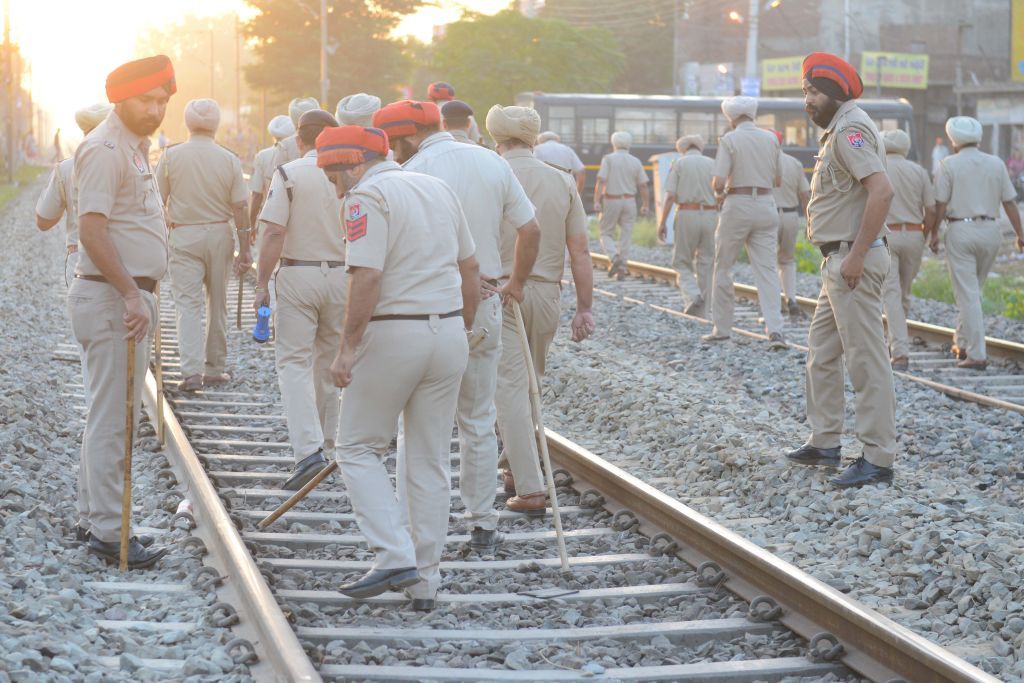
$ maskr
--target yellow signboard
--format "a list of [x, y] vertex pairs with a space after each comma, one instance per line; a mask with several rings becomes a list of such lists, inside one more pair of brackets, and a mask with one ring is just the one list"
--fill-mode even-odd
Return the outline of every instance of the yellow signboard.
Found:
[[1011, 31], [1011, 80], [1016, 81], [1024, 81], [1024, 0], [1012, 0]]
[[762, 91], [802, 90], [802, 66], [803, 56], [795, 56], [762, 60]]
[[866, 89], [875, 87], [881, 78], [881, 87], [899, 89], [928, 89], [929, 56], [927, 54], [887, 52], [864, 52], [862, 56], [860, 74]]

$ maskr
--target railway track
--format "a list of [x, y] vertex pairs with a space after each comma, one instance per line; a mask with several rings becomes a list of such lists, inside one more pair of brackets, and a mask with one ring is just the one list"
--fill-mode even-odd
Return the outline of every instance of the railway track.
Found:
[[[248, 339], [254, 316], [245, 308], [243, 331], [229, 339], [237, 367], [259, 371], [222, 390], [161, 396], [152, 372], [147, 378], [144, 400], [150, 416], [162, 415], [166, 425], [166, 453], [178, 493], [191, 499], [194, 512], [177, 520], [194, 523], [192, 547], [203, 552], [225, 616], [236, 613], [238, 643], [250, 642], [258, 658], [251, 669], [258, 680], [576, 680], [583, 678], [626, 680], [762, 681], [787, 679], [892, 680], [996, 681], [979, 669], [859, 604], [551, 431], [546, 434], [556, 472], [572, 571], [562, 575], [547, 521], [501, 510], [503, 542], [494, 556], [481, 557], [468, 550], [456, 492], [442, 569], [444, 583], [434, 613], [412, 613], [402, 595], [387, 594], [363, 603], [351, 600], [333, 588], [368, 568], [372, 557], [355, 524], [340, 476], [333, 477], [269, 529], [259, 532], [255, 524], [289, 494], [279, 488], [292, 463], [273, 371], [271, 345], [258, 346]], [[162, 303], [163, 375], [169, 386], [179, 378], [172, 303], [166, 295]]]
[[[989, 355], [989, 368], [987, 372], [959, 369], [950, 351], [954, 338], [954, 329], [908, 320], [908, 331], [912, 341], [909, 371], [894, 371], [894, 375], [924, 385], [953, 397], [991, 407], [1024, 414], [1024, 343], [988, 337], [985, 342]], [[631, 278], [621, 281], [607, 277], [608, 258], [596, 253], [591, 255], [595, 268], [595, 290], [598, 294], [648, 306], [668, 314], [693, 320], [710, 321], [681, 313], [682, 300], [676, 285], [676, 272], [669, 268], [633, 261], [626, 263]], [[734, 333], [766, 340], [761, 322], [756, 287], [737, 283]], [[816, 304], [814, 299], [796, 297], [804, 315], [797, 319], [786, 317], [785, 334], [791, 345], [805, 352], [808, 327]]]

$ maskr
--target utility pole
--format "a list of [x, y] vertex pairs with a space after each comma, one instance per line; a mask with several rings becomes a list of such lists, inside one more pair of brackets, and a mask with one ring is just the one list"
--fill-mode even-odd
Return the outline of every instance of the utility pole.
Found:
[[330, 108], [327, 102], [328, 97], [329, 83], [327, 56], [327, 42], [328, 38], [327, 25], [328, 12], [327, 9], [327, 0], [320, 0], [320, 100], [321, 106]]
[[758, 78], [758, 37], [760, 4], [762, 0], [750, 0], [749, 6], [748, 23], [748, 36], [746, 50], [746, 57], [745, 78]]
[[9, 185], [14, 183], [15, 151], [14, 108], [15, 79], [13, 72], [13, 51], [10, 39], [10, 0], [5, 0], [4, 29], [5, 76], [6, 94], [6, 110], [7, 166], [7, 178]]
[[673, 73], [672, 77], [673, 87], [673, 94], [677, 96], [681, 95], [680, 78], [680, 63], [679, 59], [680, 45], [680, 0], [674, 0], [673, 11]]
[[844, 0], [843, 12], [844, 48], [844, 60], [849, 62], [850, 58], [850, 0]]
[[209, 64], [210, 68], [209, 79], [209, 98], [214, 100], [214, 79], [215, 75], [214, 52], [214, 29], [211, 23], [209, 30]]
[[240, 24], [238, 15], [236, 13], [235, 20], [235, 59], [236, 63], [235, 76], [235, 109], [236, 129], [240, 137], [242, 129], [241, 114], [241, 86], [240, 41]]

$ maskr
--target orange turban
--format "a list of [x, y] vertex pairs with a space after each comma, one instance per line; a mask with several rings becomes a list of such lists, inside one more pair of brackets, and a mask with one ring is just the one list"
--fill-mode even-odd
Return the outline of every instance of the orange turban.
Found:
[[[803, 62], [802, 69], [805, 78], [813, 84], [815, 80], [825, 80], [827, 85], [822, 91], [836, 99], [846, 100], [859, 98], [863, 92], [863, 83], [855, 68], [850, 64], [838, 56], [828, 53], [817, 52], [807, 56]], [[838, 92], [841, 97], [833, 97]]]
[[173, 66], [169, 58], [163, 54], [129, 62], [120, 66], [109, 74], [106, 80], [106, 93], [110, 102], [115, 104], [143, 94], [158, 87], [163, 87], [170, 96], [176, 92], [176, 86]]
[[317, 157], [317, 165], [325, 170], [334, 171], [342, 167], [355, 166], [369, 160], [385, 157], [390, 149], [387, 134], [381, 129], [350, 125], [335, 127], [326, 127], [316, 139]]
[[438, 81], [430, 84], [427, 91], [428, 97], [433, 102], [454, 100], [455, 95], [454, 87], [447, 83]]
[[436, 126], [440, 124], [440, 112], [436, 104], [432, 102], [420, 102], [408, 100], [404, 100], [389, 104], [373, 114], [374, 127], [381, 129], [391, 138], [398, 138], [413, 135], [417, 132], [417, 126]]

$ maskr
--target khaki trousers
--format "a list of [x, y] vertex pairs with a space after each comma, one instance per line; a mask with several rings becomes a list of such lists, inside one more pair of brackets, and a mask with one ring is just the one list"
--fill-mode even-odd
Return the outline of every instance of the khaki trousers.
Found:
[[[496, 400], [497, 418], [504, 448], [501, 460], [507, 462], [513, 473], [518, 495], [527, 495], [544, 492], [545, 486], [538, 458], [538, 447], [529, 392], [529, 377], [514, 313], [511, 307], [504, 307], [501, 333], [501, 351], [498, 373]], [[542, 376], [547, 352], [557, 330], [560, 318], [560, 286], [556, 283], [528, 281], [524, 289], [524, 299], [521, 308], [528, 343], [538, 377]]]
[[884, 247], [870, 248], [866, 256], [863, 276], [855, 289], [851, 290], [840, 274], [841, 261], [849, 252], [845, 245], [841, 250], [823, 261], [821, 273], [823, 283], [809, 330], [806, 375], [807, 415], [812, 434], [808, 443], [819, 448], [839, 447], [845, 417], [843, 366], [844, 357], [855, 394], [856, 435], [863, 445], [863, 456], [877, 466], [891, 467], [896, 454], [895, 401], [893, 378], [882, 328], [882, 291], [889, 268], [889, 253]]
[[797, 239], [802, 227], [800, 215], [796, 211], [784, 212], [779, 210], [779, 219], [777, 267], [780, 282], [787, 302], [794, 299], [796, 295], [796, 260], [795, 255]]
[[956, 344], [961, 349], [965, 349], [969, 360], [987, 360], [982, 302], [982, 292], [985, 281], [998, 253], [1001, 241], [1001, 232], [996, 221], [966, 222], [959, 221], [950, 224], [945, 237], [947, 260], [955, 299], [959, 312], [956, 330]]
[[[169, 270], [175, 305], [182, 379], [202, 374], [216, 375], [224, 372], [227, 353], [226, 331], [227, 323], [227, 285], [231, 270], [234, 242], [229, 222], [208, 225], [185, 225], [171, 230], [168, 241], [170, 250]], [[204, 306], [207, 320], [205, 346], [202, 335]]]
[[495, 395], [499, 360], [502, 348], [502, 317], [500, 297], [496, 295], [480, 302], [474, 321], [474, 330], [485, 326], [489, 331], [489, 336], [470, 352], [467, 366], [459, 390], [457, 416], [460, 450], [460, 495], [465, 507], [465, 518], [470, 528], [496, 529], [499, 514], [494, 509], [498, 455], [495, 427], [496, 418]]
[[925, 245], [925, 237], [922, 231], [893, 231], [887, 238], [890, 253], [891, 263], [884, 287], [883, 300], [890, 354], [893, 359], [908, 357], [910, 347], [907, 323], [912, 283], [919, 269]]
[[677, 208], [674, 220], [672, 267], [678, 274], [678, 285], [686, 306], [690, 305], [699, 297], [707, 303], [712, 280], [715, 248], [714, 241], [718, 216], [716, 211], [694, 210], [681, 210]]
[[[85, 381], [87, 412], [81, 452], [78, 494], [79, 524], [103, 542], [116, 542], [120, 538], [124, 464], [125, 418], [125, 398], [127, 383], [127, 341], [122, 338], [128, 332], [123, 321], [125, 306], [116, 289], [109, 284], [76, 279], [69, 290], [67, 303], [74, 335], [83, 352], [88, 371]], [[151, 337], [136, 345], [134, 395], [134, 417], [137, 423], [140, 412], [142, 390], [149, 361]], [[142, 291], [143, 300], [150, 310], [154, 324], [158, 324], [157, 311], [153, 295]]]
[[[631, 197], [624, 199], [604, 199], [599, 220], [601, 236], [600, 240], [603, 251], [610, 259], [620, 258], [627, 261], [632, 239], [632, 234], [637, 215], [637, 208], [635, 198]], [[615, 241], [615, 229], [617, 225], [620, 230], [619, 240]]]
[[783, 332], [783, 322], [780, 310], [780, 287], [776, 272], [779, 218], [773, 197], [769, 194], [759, 196], [729, 195], [725, 201], [716, 229], [711, 318], [714, 324], [713, 334], [727, 336], [732, 332], [734, 306], [734, 291], [731, 271], [742, 247], [746, 246], [758, 293], [760, 308], [768, 334]]
[[329, 268], [308, 266], [281, 267], [276, 276], [277, 305], [275, 335], [275, 352], [278, 377], [293, 454], [297, 463], [322, 448], [334, 448], [338, 430], [339, 400], [340, 391], [333, 383], [328, 370], [339, 349], [344, 315], [347, 280], [344, 267]]
[[[442, 319], [435, 317], [426, 321], [370, 321], [356, 355], [351, 384], [342, 393], [339, 441], [336, 454], [357, 523], [375, 557], [374, 569], [418, 568], [422, 582], [409, 588], [414, 598], [433, 598], [441, 584], [439, 566], [447, 535], [450, 506], [450, 440], [460, 381], [467, 364], [468, 348], [461, 317]], [[397, 499], [384, 462], [400, 414], [403, 418], [405, 447], [397, 459]]]

